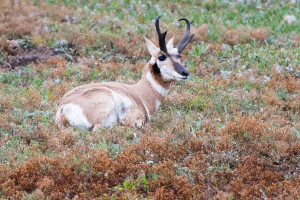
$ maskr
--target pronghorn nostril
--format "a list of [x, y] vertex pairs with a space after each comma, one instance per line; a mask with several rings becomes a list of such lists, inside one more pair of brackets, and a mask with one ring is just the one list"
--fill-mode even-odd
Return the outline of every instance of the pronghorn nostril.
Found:
[[189, 75], [188, 71], [185, 70], [181, 72], [181, 75], [185, 76], [189, 76]]

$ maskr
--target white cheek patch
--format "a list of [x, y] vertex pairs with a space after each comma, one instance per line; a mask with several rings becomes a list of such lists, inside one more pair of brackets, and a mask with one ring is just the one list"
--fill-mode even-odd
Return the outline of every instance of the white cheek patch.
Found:
[[164, 88], [156, 82], [155, 81], [152, 76], [150, 72], [148, 72], [146, 76], [147, 80], [150, 82], [154, 89], [164, 97], [166, 96], [169, 90]]
[[173, 71], [175, 70], [172, 70], [168, 67], [162, 67], [160, 68], [161, 74], [164, 80], [170, 81], [174, 80], [175, 76], [174, 78], [174, 74], [177, 73]]
[[62, 114], [64, 114], [70, 125], [77, 127], [80, 127], [81, 129], [88, 130], [92, 128], [93, 127], [88, 121], [86, 117], [83, 113], [83, 109], [78, 105], [77, 105], [70, 103], [62, 106], [61, 111]]

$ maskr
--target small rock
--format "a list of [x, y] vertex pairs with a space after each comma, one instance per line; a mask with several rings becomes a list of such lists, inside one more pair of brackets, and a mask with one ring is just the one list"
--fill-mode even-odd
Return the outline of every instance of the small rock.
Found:
[[34, 112], [30, 113], [26, 111], [24, 114], [24, 117], [26, 117], [30, 118], [34, 116], [36, 114]]
[[20, 45], [18, 40], [7, 40], [6, 44], [4, 45], [4, 49], [8, 54], [9, 55], [14, 55], [18, 53], [21, 49]]
[[65, 56], [64, 57], [69, 61], [73, 61], [74, 60], [73, 56], [67, 53], [63, 55]]
[[61, 79], [58, 78], [54, 79], [54, 82], [57, 84], [61, 83], [60, 82], [60, 80]]
[[296, 21], [296, 17], [293, 15], [287, 15], [285, 16], [284, 17], [284, 21], [285, 21], [289, 24], [290, 24]]
[[263, 82], [265, 83], [269, 81], [270, 79], [270, 77], [266, 76], [264, 76], [264, 78]]
[[223, 78], [228, 79], [226, 78], [230, 76], [232, 72], [230, 71], [220, 70], [221, 73]]
[[275, 69], [275, 71], [279, 74], [281, 74], [281, 66], [279, 65], [277, 65]]
[[288, 65], [288, 66], [284, 68], [290, 73], [292, 73], [294, 71], [292, 66], [290, 65]]
[[64, 40], [61, 40], [55, 43], [54, 46], [58, 48], [65, 47], [68, 45], [68, 41], [63, 39]]
[[48, 33], [51, 32], [50, 28], [46, 26], [45, 27], [44, 25], [43, 30]]

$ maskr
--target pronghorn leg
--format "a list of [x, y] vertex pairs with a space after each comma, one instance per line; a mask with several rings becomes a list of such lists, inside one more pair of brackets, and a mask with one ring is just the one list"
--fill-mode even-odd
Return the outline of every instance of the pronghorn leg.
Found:
[[102, 128], [102, 125], [101, 124], [98, 124], [94, 125], [92, 132], [93, 130], [93, 132], [98, 130], [98, 129]]
[[145, 117], [145, 113], [143, 111], [135, 109], [130, 109], [126, 115], [126, 117], [122, 120], [122, 124], [125, 124], [130, 125], [134, 127], [140, 127], [144, 124], [146, 120]]

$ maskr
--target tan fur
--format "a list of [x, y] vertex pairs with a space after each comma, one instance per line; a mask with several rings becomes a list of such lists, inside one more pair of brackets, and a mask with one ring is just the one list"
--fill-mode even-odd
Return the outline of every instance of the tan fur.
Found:
[[[185, 81], [188, 77], [188, 72], [180, 63], [178, 48], [168, 49], [169, 54], [160, 50], [152, 42], [145, 38], [148, 49], [151, 55], [151, 59], [144, 68], [142, 78], [138, 83], [131, 85], [115, 82], [86, 84], [75, 88], [64, 95], [59, 104], [55, 120], [57, 124], [61, 129], [70, 125], [90, 130], [91, 129], [95, 130], [104, 126], [112, 127], [114, 123], [127, 124], [135, 126], [141, 126], [150, 120], [167, 94], [169, 90], [171, 82], [176, 80], [181, 81]], [[173, 38], [168, 43], [168, 48], [173, 48]]]
[[[156, 103], [157, 101], [161, 102], [164, 98], [161, 94], [157, 92], [145, 77], [148, 72], [152, 73], [156, 82], [166, 89], [170, 88], [170, 82], [164, 82], [159, 76], [155, 75], [149, 62], [144, 69], [143, 77], [139, 82], [133, 85], [129, 85], [116, 82], [86, 84], [75, 88], [64, 95], [59, 104], [58, 110], [65, 104], [72, 103], [80, 106], [87, 119], [94, 127], [94, 129], [101, 127], [104, 121], [113, 110], [113, 99], [110, 90], [129, 98], [133, 104], [131, 108], [127, 113], [124, 119], [119, 123], [126, 124], [130, 124], [140, 126], [146, 123], [150, 120], [146, 110], [147, 108], [151, 116], [156, 112]], [[70, 125], [62, 114], [56, 118], [56, 123], [61, 127], [66, 127]]]

